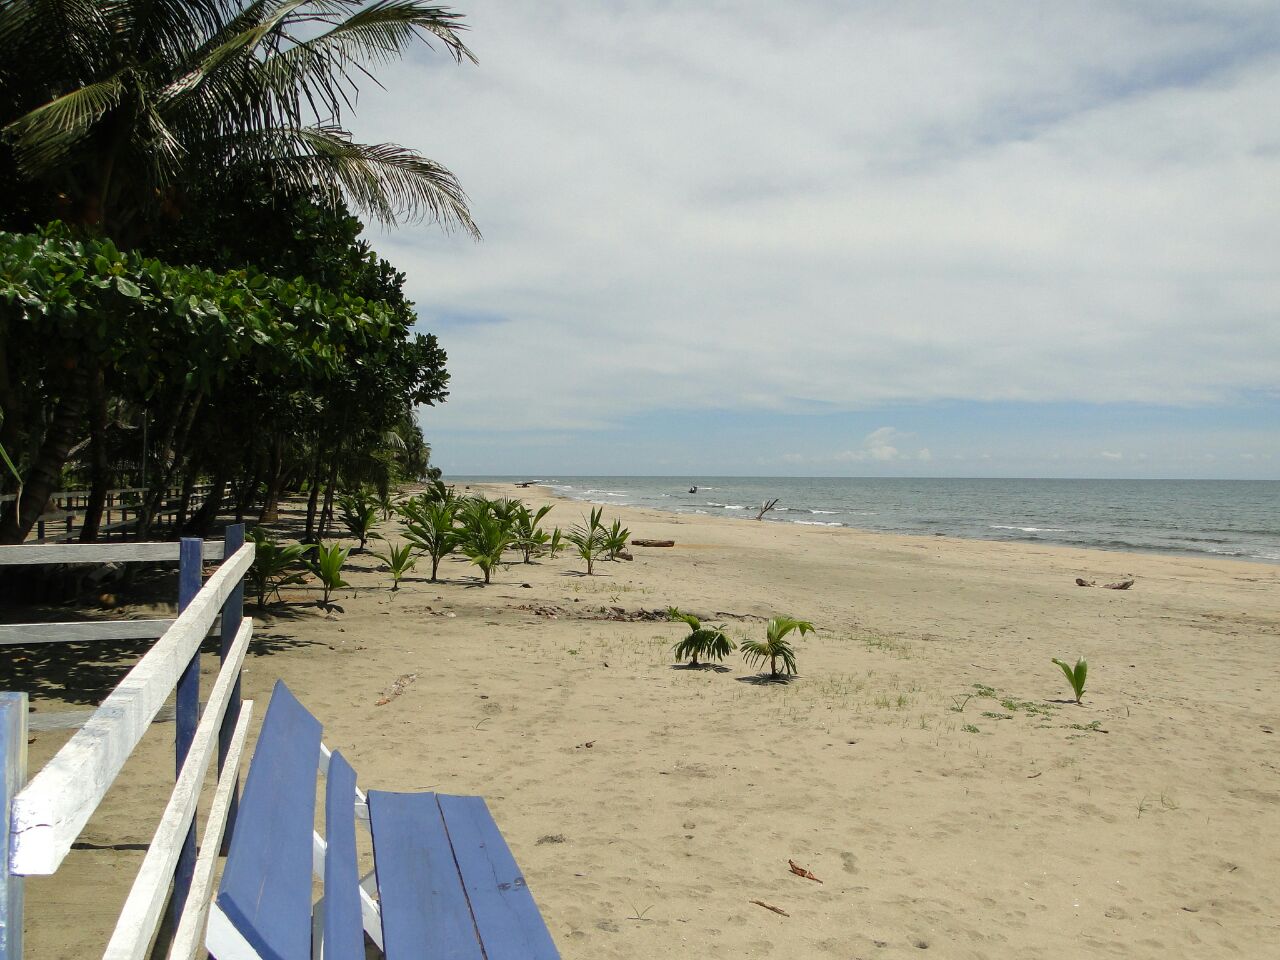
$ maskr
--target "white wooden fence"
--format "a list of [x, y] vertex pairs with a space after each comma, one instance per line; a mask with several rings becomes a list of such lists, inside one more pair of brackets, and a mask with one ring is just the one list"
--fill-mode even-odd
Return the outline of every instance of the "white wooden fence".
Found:
[[[170, 903], [176, 930], [167, 956], [190, 960], [200, 949], [212, 881], [225, 830], [234, 829], [238, 768], [254, 704], [240, 699], [240, 669], [252, 635], [252, 621], [243, 617], [244, 577], [254, 558], [253, 544], [244, 544], [244, 525], [234, 525], [221, 545], [188, 538], [177, 544], [106, 544], [0, 547], [0, 565], [41, 563], [179, 561], [179, 616], [173, 620], [11, 625], [0, 630], [0, 644], [92, 641], [128, 637], [159, 637], [154, 644], [52, 759], [28, 780], [26, 771], [27, 699], [25, 692], [0, 692], [0, 850], [6, 868], [0, 871], [0, 960], [20, 960], [23, 955], [23, 877], [55, 873], [140, 739], [176, 690], [176, 784], [103, 956], [117, 960], [140, 960], [150, 954], [166, 901]], [[199, 647], [217, 623], [221, 640], [221, 669], [200, 713]], [[203, 781], [216, 751], [220, 770], [198, 856], [195, 841], [195, 815]], [[222, 559], [219, 568], [202, 584], [204, 559]]]

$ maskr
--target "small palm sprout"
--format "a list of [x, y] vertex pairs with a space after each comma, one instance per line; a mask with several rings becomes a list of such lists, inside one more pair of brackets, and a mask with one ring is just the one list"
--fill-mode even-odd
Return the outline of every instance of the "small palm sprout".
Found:
[[669, 607], [667, 612], [670, 619], [684, 622], [690, 629], [690, 633], [673, 646], [673, 650], [677, 663], [689, 658], [691, 667], [695, 668], [704, 665], [699, 663], [699, 655], [708, 661], [713, 660], [720, 661], [735, 649], [735, 644], [723, 631], [723, 625], [719, 628], [703, 628], [698, 617], [685, 613], [674, 607]]
[[379, 522], [380, 505], [379, 500], [362, 491], [357, 493], [343, 496], [338, 500], [343, 522], [351, 534], [359, 539], [359, 552], [364, 552], [367, 541]]
[[552, 508], [550, 504], [539, 507], [535, 513], [521, 502], [514, 513], [515, 546], [523, 553], [523, 561], [527, 564], [532, 563], [532, 557], [542, 551], [550, 541], [550, 536], [539, 526], [540, 522]]
[[461, 535], [455, 524], [458, 508], [456, 500], [435, 500], [419, 495], [406, 501], [397, 508], [405, 524], [405, 536], [407, 540], [431, 558], [431, 581], [436, 582], [440, 561], [459, 546]]
[[1060, 667], [1067, 679], [1073, 691], [1077, 705], [1081, 703], [1088, 671], [1087, 661], [1082, 657], [1077, 660], [1074, 668], [1061, 659], [1053, 658], [1052, 662]]
[[401, 580], [416, 566], [417, 558], [414, 552], [416, 548], [413, 543], [407, 543], [396, 546], [387, 542], [387, 553], [374, 553], [375, 557], [387, 565], [393, 577], [393, 592], [398, 591]]
[[255, 547], [255, 557], [247, 577], [252, 587], [260, 609], [265, 608], [267, 596], [273, 592], [279, 601], [281, 587], [305, 582], [305, 574], [297, 568], [308, 546], [299, 544], [283, 545], [275, 542], [258, 526], [250, 531], [249, 536]]
[[559, 550], [563, 548], [563, 542], [564, 538], [562, 530], [558, 527], [554, 527], [547, 545], [547, 551], [550, 558], [554, 559]]
[[576, 549], [579, 556], [587, 562], [587, 576], [593, 575], [594, 562], [604, 552], [606, 531], [601, 522], [602, 508], [597, 508], [591, 511], [588, 523], [574, 525], [566, 538]]
[[621, 522], [615, 519], [612, 525], [605, 531], [604, 540], [604, 548], [608, 553], [608, 560], [616, 560], [618, 552], [625, 548], [630, 532], [628, 528], [622, 527]]
[[464, 515], [464, 525], [461, 535], [461, 551], [483, 572], [485, 585], [491, 583], [491, 571], [501, 563], [503, 553], [512, 544], [513, 532], [509, 523], [487, 509], [470, 511]]
[[743, 640], [739, 646], [748, 665], [754, 667], [768, 660], [770, 665], [770, 677], [774, 679], [779, 678], [778, 660], [781, 659], [787, 676], [797, 673], [794, 650], [786, 638], [792, 631], [799, 631], [801, 636], [815, 629], [811, 622], [787, 617], [776, 617], [768, 621], [765, 641]]
[[323, 590], [322, 605], [328, 607], [333, 590], [350, 586], [342, 577], [342, 569], [350, 553], [350, 548], [343, 548], [339, 543], [326, 544], [315, 544], [315, 558], [307, 563], [312, 573], [320, 580]]

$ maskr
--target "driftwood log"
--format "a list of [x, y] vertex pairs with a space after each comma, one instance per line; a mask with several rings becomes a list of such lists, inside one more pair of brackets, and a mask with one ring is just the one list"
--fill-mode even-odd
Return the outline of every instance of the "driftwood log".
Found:
[[766, 513], [775, 509], [778, 502], [779, 502], [779, 498], [774, 498], [764, 502], [759, 512], [755, 518], [757, 520], [761, 520]]
[[632, 539], [630, 542], [632, 546], [651, 547], [674, 547], [676, 541], [672, 540], [633, 539]]
[[[1102, 588], [1116, 590], [1129, 590], [1135, 583], [1135, 578], [1129, 578], [1123, 580], [1102, 585]], [[1088, 581], [1082, 578], [1076, 578], [1075, 582], [1077, 586], [1086, 587], [1092, 587], [1097, 586], [1096, 581]]]

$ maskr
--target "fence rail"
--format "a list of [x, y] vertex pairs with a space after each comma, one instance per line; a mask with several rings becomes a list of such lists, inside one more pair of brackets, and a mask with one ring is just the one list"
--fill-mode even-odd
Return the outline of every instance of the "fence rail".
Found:
[[[202, 923], [203, 897], [187, 897], [196, 870], [195, 815], [206, 773], [216, 752], [220, 771], [211, 814], [224, 819], [206, 826], [206, 844], [222, 845], [225, 831], [234, 830], [237, 770], [253, 703], [240, 701], [240, 671], [252, 634], [252, 621], [243, 617], [243, 579], [254, 558], [254, 545], [244, 543], [244, 525], [229, 526], [223, 545], [188, 539], [178, 544], [102, 544], [108, 551], [93, 557], [94, 561], [180, 560], [179, 616], [174, 620], [128, 621], [91, 625], [119, 633], [122, 624], [147, 624], [131, 628], [159, 638], [69, 740], [29, 782], [26, 776], [27, 702], [26, 693], [0, 693], [0, 816], [0, 849], [6, 869], [0, 870], [0, 960], [22, 960], [23, 876], [54, 874], [140, 740], [176, 690], [176, 784], [106, 951], [110, 958], [140, 958], [146, 956], [168, 898], [177, 928], [191, 944], [191, 925]], [[28, 563], [89, 562], [81, 544], [58, 547], [26, 546], [0, 548], [0, 563], [15, 564], [13, 551], [25, 551]], [[214, 631], [220, 636], [221, 669], [201, 713], [198, 662], [202, 641]], [[95, 638], [88, 624], [16, 626], [23, 628], [76, 627], [61, 641], [49, 637], [40, 642], [79, 642]], [[203, 560], [222, 558], [219, 568], [202, 584]], [[200, 850], [205, 862], [218, 851]], [[49, 555], [56, 550], [72, 560]]]
[[[83, 519], [90, 495], [88, 490], [65, 490], [50, 495], [44, 512], [38, 517], [33, 532], [35, 536], [29, 542], [40, 544], [66, 543], [75, 537], [77, 521]], [[142, 499], [150, 490], [144, 487], [114, 489], [107, 491], [99, 534], [104, 535], [127, 530], [136, 523]], [[207, 496], [212, 488], [211, 484], [194, 484], [184, 497], [182, 487], [170, 487], [165, 491], [155, 515], [159, 519], [190, 513], [192, 504]], [[0, 494], [0, 504], [14, 501], [16, 494]], [[113, 519], [118, 512], [119, 519]]]

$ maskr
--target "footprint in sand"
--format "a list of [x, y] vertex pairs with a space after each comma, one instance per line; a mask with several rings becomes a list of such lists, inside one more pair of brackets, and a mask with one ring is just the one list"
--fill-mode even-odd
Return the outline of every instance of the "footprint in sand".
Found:
[[843, 869], [846, 873], [851, 874], [857, 873], [856, 857], [852, 852], [841, 852], [841, 857]]

